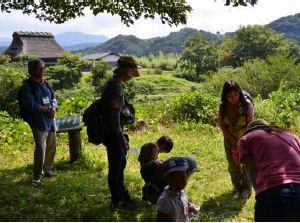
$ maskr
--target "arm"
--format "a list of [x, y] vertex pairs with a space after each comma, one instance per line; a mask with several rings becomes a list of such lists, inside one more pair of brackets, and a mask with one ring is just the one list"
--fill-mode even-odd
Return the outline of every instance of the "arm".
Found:
[[120, 121], [120, 115], [122, 104], [122, 90], [121, 86], [115, 85], [112, 90], [113, 94], [109, 102], [110, 118], [111, 121], [110, 122], [112, 126], [112, 131], [115, 136], [121, 141], [122, 147], [126, 148], [124, 149], [129, 149], [129, 147], [128, 143], [123, 134]]
[[228, 140], [230, 142], [231, 146], [236, 145], [237, 143], [237, 139], [230, 131], [227, 126], [223, 121], [222, 112], [223, 108], [223, 104], [220, 104], [218, 114], [218, 124], [221, 129], [223, 133], [224, 138]]
[[242, 157], [241, 162], [245, 167], [248, 178], [250, 182], [251, 182], [254, 189], [255, 191], [256, 189], [256, 173], [254, 164], [253, 159], [251, 155], [244, 155], [246, 156]]
[[247, 116], [247, 120], [246, 118], [247, 125], [251, 122], [253, 121], [254, 115], [254, 108], [252, 103], [250, 102], [248, 102], [248, 107]]

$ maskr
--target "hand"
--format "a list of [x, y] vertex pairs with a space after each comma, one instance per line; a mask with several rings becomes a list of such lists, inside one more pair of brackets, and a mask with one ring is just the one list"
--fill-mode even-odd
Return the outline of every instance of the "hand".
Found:
[[50, 118], [54, 118], [56, 113], [56, 108], [54, 107], [52, 107], [49, 112], [49, 116]]
[[122, 138], [121, 147], [125, 149], [125, 150], [129, 150], [129, 145], [127, 141], [124, 136]]
[[189, 212], [196, 214], [200, 209], [200, 206], [197, 205], [190, 202], [188, 203], [189, 207], [188, 205]]

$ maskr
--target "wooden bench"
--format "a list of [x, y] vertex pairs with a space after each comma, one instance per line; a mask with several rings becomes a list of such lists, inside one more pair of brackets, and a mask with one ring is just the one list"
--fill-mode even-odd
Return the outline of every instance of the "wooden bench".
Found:
[[69, 148], [70, 158], [70, 162], [72, 163], [82, 156], [82, 155], [81, 132], [82, 128], [79, 116], [69, 116], [61, 118], [56, 118], [57, 133], [59, 133], [68, 132]]

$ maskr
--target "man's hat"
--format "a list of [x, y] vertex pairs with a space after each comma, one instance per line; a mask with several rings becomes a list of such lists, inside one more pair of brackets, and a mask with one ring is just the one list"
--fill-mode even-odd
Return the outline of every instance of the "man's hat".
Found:
[[188, 170], [190, 173], [199, 172], [200, 170], [195, 159], [191, 157], [181, 157], [187, 160], [189, 166]]
[[271, 128], [275, 126], [269, 125], [271, 124], [266, 121], [262, 119], [260, 119], [258, 120], [253, 121], [248, 124], [246, 129], [244, 133], [242, 134], [244, 135], [248, 134], [248, 133], [259, 129], [266, 130]]

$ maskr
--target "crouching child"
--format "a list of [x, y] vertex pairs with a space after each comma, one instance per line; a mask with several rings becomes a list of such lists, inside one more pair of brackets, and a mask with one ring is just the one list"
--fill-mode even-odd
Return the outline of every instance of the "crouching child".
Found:
[[159, 222], [167, 221], [168, 222], [185, 222], [189, 221], [189, 212], [196, 212], [198, 209], [198, 207], [188, 201], [188, 197], [184, 189], [186, 187], [188, 180], [192, 173], [199, 171], [196, 162], [193, 158], [187, 157], [172, 157], [164, 162], [161, 167], [163, 179], [167, 185], [157, 201], [157, 205], [156, 209], [157, 213], [156, 217]]

